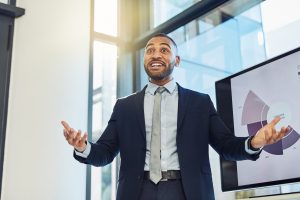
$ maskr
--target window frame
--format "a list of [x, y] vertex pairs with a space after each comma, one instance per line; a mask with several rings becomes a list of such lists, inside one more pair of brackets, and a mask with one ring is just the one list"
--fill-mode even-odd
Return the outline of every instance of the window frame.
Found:
[[[93, 86], [93, 78], [94, 72], [93, 74], [94, 62], [93, 64], [94, 58], [94, 42], [97, 41], [113, 44], [117, 46], [118, 49], [120, 44], [121, 43], [119, 37], [119, 10], [120, 0], [117, 0], [117, 4], [118, 6], [117, 10], [118, 15], [117, 17], [118, 21], [117, 28], [117, 32], [118, 32], [116, 37], [102, 33], [96, 32], [95, 33], [94, 28], [95, 20], [94, 22], [95, 10], [95, 0], [91, 0], [90, 7], [90, 32], [89, 55], [89, 71], [88, 94], [88, 109], [87, 124], [88, 140], [92, 142], [93, 128], [93, 114], [94, 96], [102, 92], [102, 86], [99, 87], [94, 89]], [[92, 177], [91, 179], [92, 171], [92, 166], [87, 164], [86, 169], [86, 200], [92, 200], [91, 197], [92, 183], [91, 185]]]

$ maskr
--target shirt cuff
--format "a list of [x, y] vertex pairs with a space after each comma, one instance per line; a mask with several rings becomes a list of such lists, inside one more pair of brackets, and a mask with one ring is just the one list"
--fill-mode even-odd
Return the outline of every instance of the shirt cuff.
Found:
[[259, 148], [259, 150], [255, 151], [252, 150], [248, 148], [248, 142], [249, 138], [248, 137], [245, 141], [245, 150], [247, 153], [252, 155], [257, 154], [261, 151], [263, 147]]
[[75, 150], [75, 154], [78, 156], [85, 158], [87, 158], [90, 153], [91, 149], [91, 145], [88, 141], [86, 147], [86, 149], [82, 152], [80, 152], [75, 149], [73, 150]]

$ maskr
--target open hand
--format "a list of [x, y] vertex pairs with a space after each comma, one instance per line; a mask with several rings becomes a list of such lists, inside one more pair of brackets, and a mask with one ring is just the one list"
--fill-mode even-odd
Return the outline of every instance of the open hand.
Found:
[[251, 141], [251, 146], [255, 148], [260, 148], [266, 145], [274, 144], [275, 143], [282, 139], [285, 135], [286, 136], [289, 130], [289, 128], [285, 127], [283, 127], [279, 130], [281, 131], [276, 131], [275, 126], [281, 119], [280, 117], [275, 117], [272, 121], [260, 129]]
[[87, 134], [86, 131], [82, 137], [81, 134], [81, 130], [76, 131], [75, 129], [71, 128], [67, 122], [63, 121], [61, 121], [61, 123], [64, 127], [64, 131], [63, 129], [64, 135], [69, 144], [74, 147], [77, 151], [82, 152], [86, 149]]

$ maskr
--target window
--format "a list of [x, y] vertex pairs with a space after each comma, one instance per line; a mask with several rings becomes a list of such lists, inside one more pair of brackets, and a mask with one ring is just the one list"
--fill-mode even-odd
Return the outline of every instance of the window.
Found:
[[[96, 142], [103, 132], [110, 118], [116, 99], [117, 69], [118, 43], [117, 45], [118, 25], [118, 1], [116, 0], [107, 1], [101, 0], [94, 0], [92, 3], [93, 7], [91, 49], [92, 58], [90, 66], [91, 70], [90, 79], [90, 92], [89, 96], [90, 100], [89, 125], [89, 140]], [[87, 192], [87, 200], [112, 200], [116, 198], [116, 161], [114, 160], [111, 164], [104, 167], [97, 167], [89, 166], [87, 179], [88, 183]]]
[[117, 0], [112, 0], [108, 1], [102, 0], [94, 0], [94, 31], [97, 32], [113, 36], [117, 36], [118, 11]]
[[194, 4], [202, 0], [153, 0], [151, 1], [152, 13], [151, 11], [152, 16], [151, 27], [155, 27], [161, 24], [178, 14]]
[[274, 0], [269, 0], [261, 3], [262, 16], [265, 42], [266, 44], [266, 49], [267, 57], [270, 58], [278, 55], [293, 49], [300, 46], [300, 41], [299, 37], [300, 31], [300, 14], [297, 9], [299, 6], [299, 1], [295, 0], [287, 0], [283, 2]]
[[[214, 101], [214, 83], [215, 81], [238, 71], [242, 69], [258, 63], [266, 59], [264, 43], [263, 39], [261, 18], [260, 7], [256, 6], [244, 11], [241, 7], [239, 12], [236, 11], [240, 5], [234, 1], [214, 10], [192, 21], [168, 34], [177, 42], [179, 53], [181, 60], [180, 67], [175, 69], [174, 74], [175, 78], [183, 85], [192, 89], [210, 94]], [[146, 74], [141, 69], [143, 83], [140, 84], [144, 85], [147, 80]]]
[[[164, 27], [160, 30], [158, 26], [155, 30], [157, 32], [167, 32], [177, 43], [181, 60], [180, 67], [174, 69], [174, 76], [176, 81], [183, 86], [198, 91], [209, 94], [215, 103], [215, 81], [283, 53], [300, 46], [300, 14], [297, 10], [300, 1], [294, 0], [278, 1], [274, 0], [262, 1], [232, 0], [200, 16], [196, 17], [174, 31], [175, 24], [172, 23], [172, 17], [181, 12], [189, 6], [175, 7], [177, 1], [153, 1], [153, 7], [155, 11], [152, 17], [153, 28], [170, 19], [167, 23], [168, 27]], [[300, 184], [292, 184], [294, 185], [277, 186], [270, 188], [258, 189], [248, 192], [237, 192], [235, 196], [240, 198], [254, 195], [262, 195], [271, 194], [278, 191], [287, 192], [291, 192], [300, 191]], [[230, 193], [221, 193], [219, 174], [219, 163], [218, 156], [213, 150], [210, 153], [215, 190], [216, 199], [235, 199]], [[140, 78], [139, 88], [142, 88], [147, 82], [147, 76], [143, 68], [143, 49], [138, 50], [140, 68], [137, 72]], [[192, 5], [194, 1], [181, 1], [188, 2]], [[185, 16], [183, 16], [182, 21], [186, 21]], [[155, 12], [164, 14], [156, 15]]]
[[[93, 61], [93, 92], [92, 96], [93, 100], [92, 111], [92, 133], [91, 138], [94, 143], [98, 140], [107, 124], [111, 114], [116, 98], [116, 80], [117, 58], [117, 46], [103, 42], [96, 41], [94, 42]], [[91, 199], [115, 199], [116, 183], [115, 184], [116, 174], [116, 164], [114, 160], [112, 164], [101, 168], [97, 167], [91, 167]]]
[[8, 0], [0, 0], [0, 3], [3, 3], [8, 4]]

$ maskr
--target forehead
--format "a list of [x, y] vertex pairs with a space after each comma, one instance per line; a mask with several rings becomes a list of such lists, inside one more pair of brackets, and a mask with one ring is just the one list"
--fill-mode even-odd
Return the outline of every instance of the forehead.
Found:
[[173, 49], [174, 47], [174, 46], [171, 40], [165, 37], [153, 37], [155, 38], [151, 38], [148, 42], [146, 46], [146, 49], [148, 46], [157, 45], [164, 45], [168, 46]]

